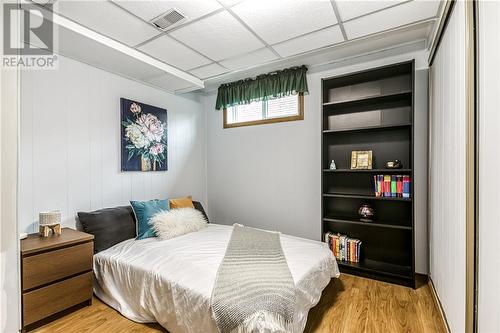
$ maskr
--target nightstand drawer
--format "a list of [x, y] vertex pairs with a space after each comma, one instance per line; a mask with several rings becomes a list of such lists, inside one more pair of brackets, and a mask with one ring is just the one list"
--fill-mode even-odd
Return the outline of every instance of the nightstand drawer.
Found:
[[29, 292], [23, 294], [23, 326], [28, 325], [46, 317], [80, 303], [90, 300], [92, 296], [92, 272], [88, 272], [72, 278]]
[[93, 242], [88, 242], [82, 244], [29, 256], [22, 258], [23, 276], [23, 291], [27, 290], [70, 276], [87, 271], [92, 270]]

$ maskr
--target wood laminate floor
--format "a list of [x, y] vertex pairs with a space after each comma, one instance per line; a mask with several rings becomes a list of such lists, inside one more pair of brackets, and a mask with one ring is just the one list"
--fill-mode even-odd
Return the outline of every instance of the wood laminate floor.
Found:
[[[417, 290], [373, 280], [342, 274], [340, 279], [333, 279], [324, 291], [321, 300], [314, 308], [310, 310], [305, 332], [312, 333], [342, 332], [346, 333], [377, 332], [412, 332], [421, 333], [426, 332], [445, 333], [446, 330], [427, 284], [421, 281]], [[141, 324], [130, 321], [94, 297], [93, 304], [89, 307], [81, 309], [33, 331], [37, 333], [66, 333], [70, 332], [81, 333], [97, 332], [102, 333], [134, 332], [138, 333], [159, 332], [166, 332], [162, 327], [156, 324]]]

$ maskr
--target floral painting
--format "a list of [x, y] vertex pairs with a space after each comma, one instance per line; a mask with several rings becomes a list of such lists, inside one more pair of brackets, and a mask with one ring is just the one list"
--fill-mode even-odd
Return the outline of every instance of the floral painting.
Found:
[[121, 98], [121, 171], [167, 171], [167, 110], [123, 98]]

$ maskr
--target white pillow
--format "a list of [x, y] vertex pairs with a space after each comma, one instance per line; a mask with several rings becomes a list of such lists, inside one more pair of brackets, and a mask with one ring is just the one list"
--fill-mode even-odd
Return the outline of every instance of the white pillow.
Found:
[[168, 211], [163, 211], [153, 216], [150, 222], [158, 237], [163, 240], [170, 239], [181, 235], [200, 230], [205, 227], [207, 223], [202, 213], [194, 208], [180, 208], [178, 209], [172, 209]]

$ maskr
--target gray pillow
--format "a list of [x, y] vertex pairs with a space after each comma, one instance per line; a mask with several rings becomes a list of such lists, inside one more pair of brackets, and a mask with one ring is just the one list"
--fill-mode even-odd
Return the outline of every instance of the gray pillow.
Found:
[[107, 208], [90, 212], [78, 212], [78, 217], [84, 232], [94, 235], [94, 253], [97, 253], [125, 240], [135, 238], [136, 234], [135, 218], [131, 206], [120, 206], [122, 207]]
[[193, 204], [194, 208], [201, 212], [204, 216], [207, 222], [208, 224], [209, 222], [209, 220], [207, 215], [201, 203], [197, 201], [193, 201]]

